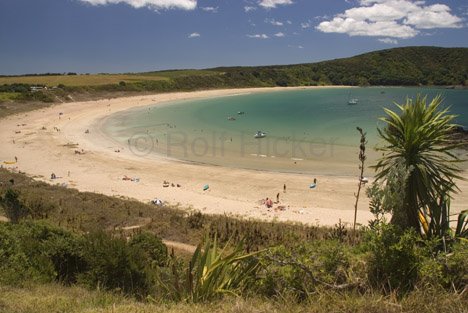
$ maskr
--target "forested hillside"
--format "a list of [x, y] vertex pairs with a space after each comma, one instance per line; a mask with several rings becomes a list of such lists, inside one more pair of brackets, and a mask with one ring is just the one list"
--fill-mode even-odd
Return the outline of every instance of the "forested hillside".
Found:
[[228, 88], [292, 86], [344, 85], [359, 86], [416, 86], [420, 85], [431, 86], [468, 86], [468, 48], [412, 47], [403, 47], [372, 52], [348, 58], [306, 64], [245, 67], [221, 67], [203, 70], [180, 70], [117, 74], [87, 74], [65, 73], [61, 75], [57, 73], [35, 74], [20, 76], [0, 76], [0, 102], [63, 102], [123, 96], [136, 94]]

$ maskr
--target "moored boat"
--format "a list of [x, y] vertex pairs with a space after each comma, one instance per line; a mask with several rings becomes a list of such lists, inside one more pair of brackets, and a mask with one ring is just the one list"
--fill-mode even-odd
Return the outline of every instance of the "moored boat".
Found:
[[254, 136], [254, 138], [262, 138], [266, 137], [266, 133], [262, 131], [257, 131], [257, 132]]

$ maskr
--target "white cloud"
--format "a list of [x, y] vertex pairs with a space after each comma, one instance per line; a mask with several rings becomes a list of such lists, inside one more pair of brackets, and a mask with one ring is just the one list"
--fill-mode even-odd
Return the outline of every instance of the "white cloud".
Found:
[[152, 9], [158, 10], [171, 9], [175, 9], [192, 10], [196, 8], [197, 4], [197, 0], [78, 0], [93, 5], [103, 5], [114, 4], [125, 3], [135, 8], [141, 8], [146, 7]]
[[370, 23], [366, 21], [361, 21], [348, 18], [335, 17], [332, 21], [321, 22], [317, 27], [320, 31], [328, 33], [346, 33], [351, 36], [383, 36], [399, 38], [410, 38], [416, 36], [419, 32], [411, 27], [406, 25], [401, 25], [394, 21], [387, 21]]
[[288, 45], [288, 47], [293, 48], [302, 49], [305, 48], [301, 45]]
[[250, 6], [244, 6], [244, 10], [246, 13], [256, 10], [256, 7]]
[[273, 35], [276, 37], [285, 37], [285, 34], [283, 32], [279, 32]]
[[265, 23], [267, 23], [277, 26], [283, 26], [284, 24], [283, 22], [277, 21], [274, 19], [265, 19]]
[[195, 32], [193, 34], [192, 32], [189, 36], [188, 34], [188, 38], [196, 38], [201, 36], [199, 33]]
[[421, 9], [408, 16], [404, 22], [406, 24], [413, 25], [420, 29], [448, 28], [461, 28], [462, 19], [457, 16], [451, 14], [448, 6], [440, 4], [436, 4], [434, 5], [428, 6]]
[[360, 6], [349, 9], [344, 12], [335, 16], [330, 20], [322, 22], [316, 27], [319, 31], [330, 33], [345, 33], [351, 36], [378, 36], [398, 38], [412, 38], [419, 34], [421, 29], [448, 28], [458, 28], [462, 27], [462, 19], [452, 14], [450, 8], [446, 5], [442, 4], [426, 5], [424, 1], [396, 0], [359, 0]]
[[288, 5], [293, 4], [293, 1], [291, 0], [260, 0], [259, 3], [259, 5], [263, 7], [268, 9], [275, 8], [279, 5]]
[[265, 34], [247, 34], [249, 35], [245, 35], [250, 38], [263, 39], [267, 39], [270, 37]]
[[218, 11], [218, 7], [201, 7], [202, 10], [206, 12], [217, 13]]
[[396, 39], [386, 38], [379, 38], [378, 41], [379, 41], [386, 44], [398, 44], [398, 41]]
[[285, 22], [290, 25], [292, 24], [292, 21], [288, 20]]
[[311, 27], [311, 24], [308, 22], [304, 22], [300, 24], [302, 29], [306, 29]]

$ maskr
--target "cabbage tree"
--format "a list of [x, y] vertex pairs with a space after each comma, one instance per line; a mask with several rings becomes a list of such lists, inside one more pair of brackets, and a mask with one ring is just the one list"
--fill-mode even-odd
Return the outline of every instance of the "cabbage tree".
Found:
[[375, 166], [377, 179], [385, 180], [393, 168], [403, 163], [408, 172], [405, 190], [401, 207], [393, 209], [392, 223], [397, 224], [404, 228], [413, 228], [419, 231], [423, 220], [429, 220], [434, 217], [430, 210], [447, 195], [458, 191], [455, 181], [461, 178], [461, 170], [458, 165], [462, 161], [453, 153], [458, 145], [450, 140], [450, 135], [458, 125], [453, 124], [455, 115], [449, 114], [448, 108], [441, 108], [442, 100], [440, 96], [434, 97], [428, 105], [426, 97], [417, 96], [416, 100], [407, 99], [405, 104], [401, 105], [397, 104], [398, 110], [385, 109], [386, 116], [380, 119], [387, 125], [383, 128], [378, 130], [380, 137], [384, 140], [384, 144], [376, 149], [384, 153]]

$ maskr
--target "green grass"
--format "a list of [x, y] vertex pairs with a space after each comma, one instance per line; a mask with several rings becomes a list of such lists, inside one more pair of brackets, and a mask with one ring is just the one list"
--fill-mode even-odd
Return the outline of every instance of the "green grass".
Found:
[[17, 99], [19, 95], [18, 93], [10, 92], [0, 92], [0, 102], [2, 102], [13, 101]]
[[[203, 76], [220, 75], [220, 72], [205, 70], [172, 70], [170, 71], [161, 71], [141, 73], [113, 74], [101, 74], [79, 75], [49, 75], [27, 76], [20, 76], [0, 77], [0, 85], [5, 84], [11, 84], [18, 83], [34, 85], [44, 85], [51, 87], [61, 84], [68, 86], [73, 86], [77, 87], [84, 86], [96, 86], [117, 84], [122, 81], [130, 83], [145, 81], [154, 81], [167, 80], [180, 77], [191, 76]], [[0, 95], [0, 100], [2, 99]]]
[[80, 287], [66, 287], [55, 284], [48, 284], [44, 285], [32, 285], [26, 288], [4, 287], [0, 286], [0, 311], [7, 313], [48, 313], [52, 312], [69, 313], [89, 313], [93, 312], [126, 313], [156, 313], [160, 312], [175, 313], [202, 313], [206, 312], [217, 313], [233, 313], [306, 312], [317, 313], [342, 312], [365, 313], [418, 313], [422, 312], [429, 313], [465, 313], [468, 306], [468, 297], [464, 295], [456, 295], [442, 291], [434, 290], [419, 290], [400, 300], [392, 296], [384, 297], [379, 295], [330, 292], [313, 295], [309, 301], [301, 304], [297, 304], [287, 299], [269, 300], [258, 298], [245, 299], [237, 298], [228, 298], [210, 303], [198, 304], [153, 302], [138, 302], [130, 298], [107, 292], [86, 290]]
[[19, 83], [35, 85], [45, 85], [51, 87], [61, 84], [68, 86], [97, 86], [102, 85], [117, 84], [122, 81], [129, 83], [129, 82], [146, 81], [152, 81], [167, 80], [168, 77], [157, 75], [124, 74], [94, 74], [92, 75], [66, 75], [24, 76], [4, 77], [0, 77], [0, 84], [10, 84]]

